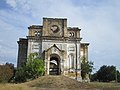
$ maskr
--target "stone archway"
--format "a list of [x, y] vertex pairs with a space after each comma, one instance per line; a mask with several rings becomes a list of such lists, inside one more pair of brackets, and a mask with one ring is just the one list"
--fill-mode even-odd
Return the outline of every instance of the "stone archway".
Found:
[[49, 71], [49, 75], [60, 75], [60, 59], [59, 55], [55, 54], [51, 54], [53, 55], [50, 55], [50, 62]]

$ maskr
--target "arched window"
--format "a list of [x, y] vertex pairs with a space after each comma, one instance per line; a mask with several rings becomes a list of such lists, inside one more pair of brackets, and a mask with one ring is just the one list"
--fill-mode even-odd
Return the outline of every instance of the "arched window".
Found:
[[41, 35], [40, 31], [36, 31], [34, 32], [35, 36], [41, 36]]
[[37, 36], [40, 36], [40, 31], [38, 31], [37, 34]]
[[36, 30], [34, 34], [35, 34], [36, 37], [37, 35], [37, 31]]
[[69, 37], [74, 37], [74, 32], [69, 32]]

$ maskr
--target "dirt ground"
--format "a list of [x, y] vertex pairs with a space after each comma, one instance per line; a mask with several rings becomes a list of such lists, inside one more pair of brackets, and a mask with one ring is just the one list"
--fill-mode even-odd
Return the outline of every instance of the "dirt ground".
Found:
[[33, 87], [48, 88], [54, 88], [55, 90], [55, 88], [59, 89], [63, 88], [63, 89], [67, 88], [65, 89], [70, 89], [75, 90], [73, 89], [77, 90], [75, 89], [81, 89], [79, 88], [84, 89], [88, 88], [88, 85], [90, 88], [90, 85], [89, 84], [81, 83], [73, 79], [67, 78], [69, 77], [61, 76], [42, 76], [44, 77], [40, 77], [39, 79], [26, 83], [29, 87]]
[[69, 77], [61, 76], [41, 76], [43, 77], [39, 77], [38, 79], [24, 83], [18, 84], [0, 84], [0, 90], [120, 90], [120, 86], [119, 82], [118, 84], [114, 83], [100, 83], [96, 82], [92, 83], [94, 82], [90, 83], [81, 83], [73, 79], [67, 78]]

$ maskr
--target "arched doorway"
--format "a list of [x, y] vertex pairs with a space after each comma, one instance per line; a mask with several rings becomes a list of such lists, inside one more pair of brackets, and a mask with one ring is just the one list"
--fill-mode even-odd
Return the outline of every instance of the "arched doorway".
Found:
[[59, 75], [60, 73], [60, 57], [56, 54], [52, 54], [50, 57], [50, 61], [49, 74], [52, 75]]

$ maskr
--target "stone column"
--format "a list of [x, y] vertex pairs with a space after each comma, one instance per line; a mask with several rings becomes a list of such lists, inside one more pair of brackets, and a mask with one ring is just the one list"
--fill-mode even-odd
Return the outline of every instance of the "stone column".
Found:
[[50, 63], [50, 58], [48, 58], [47, 63], [47, 75], [49, 75], [49, 71]]
[[76, 54], [77, 66], [77, 75], [76, 80], [82, 82], [81, 72], [81, 68], [80, 57], [80, 49], [79, 51], [80, 47], [80, 42], [77, 42], [76, 40], [76, 46], [75, 44], [76, 48]]

